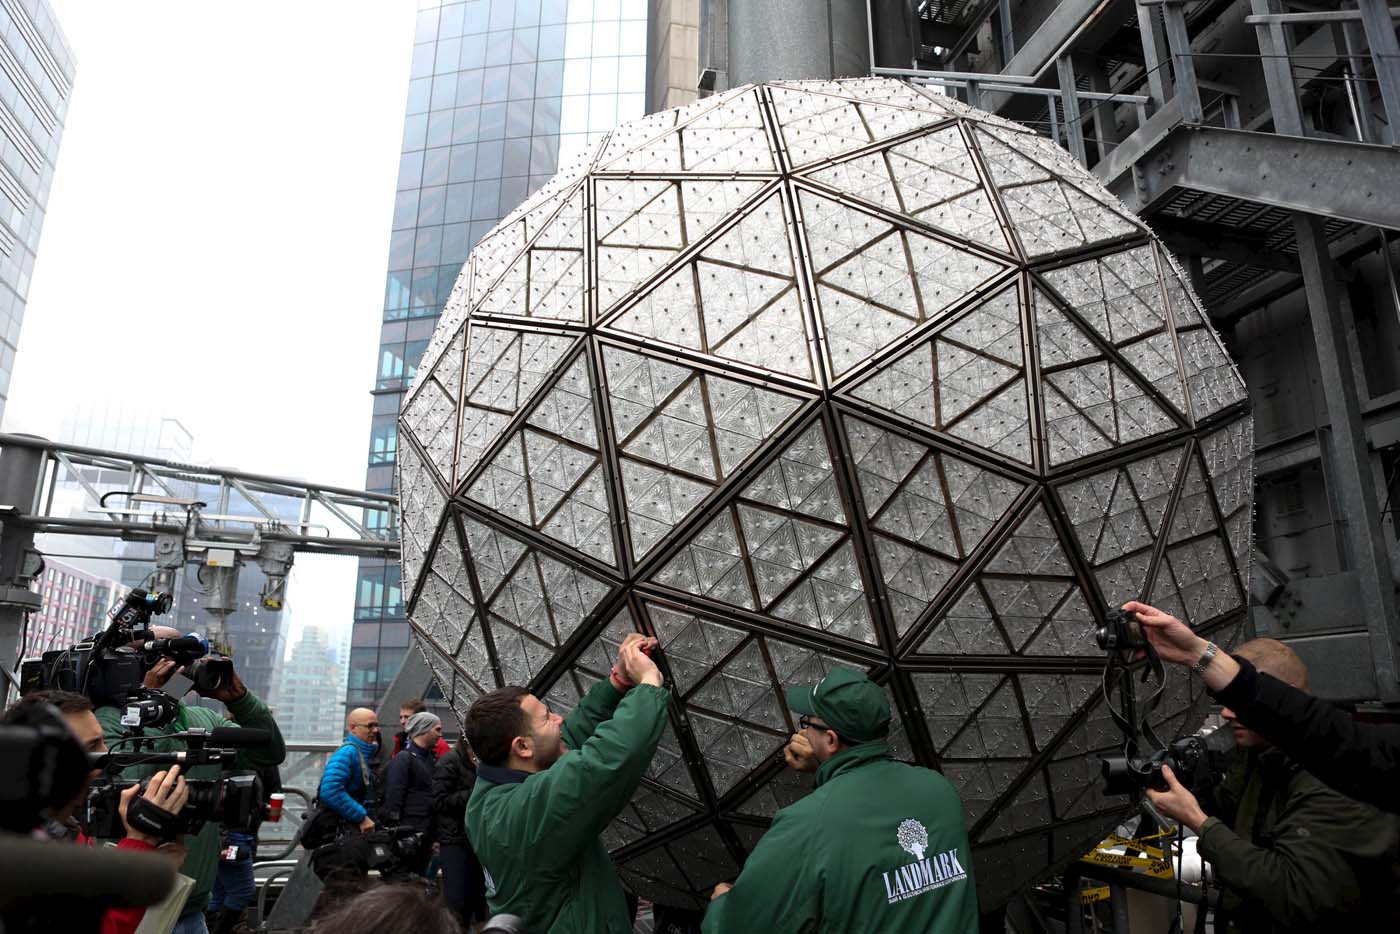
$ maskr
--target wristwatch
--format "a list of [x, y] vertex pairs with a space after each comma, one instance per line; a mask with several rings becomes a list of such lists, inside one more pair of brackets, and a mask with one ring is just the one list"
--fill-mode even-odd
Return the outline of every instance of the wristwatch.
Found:
[[1218, 652], [1218, 646], [1212, 642], [1208, 642], [1206, 647], [1201, 657], [1192, 668], [1192, 672], [1197, 675], [1201, 675], [1208, 667]]

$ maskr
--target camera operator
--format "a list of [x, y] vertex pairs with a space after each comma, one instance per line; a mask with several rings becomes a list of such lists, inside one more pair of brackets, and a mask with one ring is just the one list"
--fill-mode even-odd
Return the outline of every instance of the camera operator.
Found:
[[1243, 723], [1293, 758], [1315, 777], [1343, 794], [1394, 813], [1400, 813], [1400, 726], [1358, 723], [1346, 712], [1259, 670], [1246, 659], [1228, 655], [1179, 620], [1147, 604], [1132, 602], [1123, 607], [1136, 614], [1150, 643], [1164, 661], [1191, 667], [1218, 702], [1231, 708]]
[[[1327, 788], [1282, 751], [1244, 725], [1228, 706], [1222, 713], [1234, 735], [1238, 751], [1224, 780], [1215, 789], [1211, 816], [1192, 793], [1182, 786], [1168, 765], [1162, 769], [1168, 790], [1147, 789], [1147, 796], [1158, 812], [1199, 834], [1199, 852], [1211, 863], [1223, 892], [1215, 930], [1243, 932], [1315, 931], [1328, 922], [1380, 922], [1380, 929], [1393, 930], [1400, 917], [1395, 890], [1400, 857], [1400, 821]], [[1307, 669], [1292, 649], [1272, 639], [1256, 639], [1241, 646], [1237, 653], [1257, 669], [1300, 691], [1307, 691]]]
[[[265, 703], [249, 690], [230, 666], [231, 676], [219, 686], [198, 691], [202, 696], [223, 702], [233, 719], [232, 723], [208, 708], [180, 703], [178, 715], [165, 726], [146, 728], [144, 735], [152, 740], [145, 744], [146, 752], [184, 752], [184, 744], [161, 737], [191, 729], [208, 729], [238, 726], [265, 730], [271, 735], [267, 745], [237, 750], [236, 766], [252, 770], [281, 764], [285, 757], [285, 745], [276, 723]], [[188, 854], [180, 871], [196, 881], [172, 934], [207, 934], [204, 912], [214, 883], [219, 860], [220, 828], [216, 823], [205, 823], [199, 833], [184, 837]], [[105, 705], [95, 712], [109, 744], [124, 736], [121, 708]], [[146, 673], [144, 687], [162, 690], [176, 673], [177, 664], [169, 659], [161, 659]], [[219, 779], [223, 773], [218, 765], [209, 764], [192, 767], [189, 777], [193, 779]], [[150, 766], [133, 766], [122, 772], [127, 779], [145, 779], [156, 770]], [[179, 631], [167, 627], [153, 627], [158, 638], [178, 638]]]
[[[92, 702], [83, 695], [62, 691], [37, 691], [21, 697], [6, 710], [3, 719], [5, 724], [31, 720], [37, 708], [50, 707], [58, 712], [79, 744], [90, 754], [101, 754], [107, 752], [102, 729], [95, 716]], [[72, 801], [44, 815], [42, 825], [34, 830], [34, 835], [57, 841], [72, 840], [81, 845], [91, 845], [96, 841], [84, 834], [74, 816], [86, 799], [89, 783], [100, 773], [100, 769], [93, 769]], [[158, 772], [151, 780], [142, 795], [148, 803], [177, 815], [183, 808], [188, 795], [185, 779], [176, 765], [166, 771]], [[116, 846], [121, 850], [144, 851], [164, 850], [172, 854], [172, 858], [183, 858], [183, 851], [178, 845], [166, 844], [133, 828], [127, 820], [128, 808], [141, 789], [134, 785], [121, 793], [119, 812], [127, 834]], [[100, 931], [104, 934], [133, 934], [145, 915], [145, 907], [109, 908], [103, 913]]]
[[424, 874], [432, 855], [431, 844], [434, 829], [432, 787], [437, 747], [442, 741], [442, 728], [440, 718], [426, 710], [412, 714], [406, 724], [407, 745], [393, 757], [386, 772], [385, 787], [380, 813], [382, 820], [401, 831], [419, 835], [418, 849], [406, 862], [408, 869], [420, 875]]

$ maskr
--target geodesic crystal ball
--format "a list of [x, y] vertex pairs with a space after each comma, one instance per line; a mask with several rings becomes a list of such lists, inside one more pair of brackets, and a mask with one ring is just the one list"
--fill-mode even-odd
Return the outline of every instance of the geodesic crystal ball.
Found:
[[[520, 683], [564, 709], [607, 672], [626, 632], [655, 633], [676, 704], [643, 786], [605, 834], [626, 885], [653, 901], [699, 907], [715, 882], [732, 878], [775, 811], [807, 791], [806, 780], [784, 768], [779, 751], [795, 725], [781, 686], [817, 680], [837, 662], [866, 670], [890, 691], [898, 715], [890, 739], [896, 756], [943, 769], [963, 794], [983, 904], [992, 907], [1045, 869], [1083, 853], [1127, 803], [1100, 795], [1097, 753], [1121, 741], [1104, 707], [1093, 627], [1108, 606], [1143, 597], [1227, 642], [1244, 614], [1251, 527], [1251, 425], [1243, 384], [1172, 258], [1151, 233], [1055, 143], [950, 99], [889, 79], [751, 85], [621, 126], [525, 202], [479, 243], [460, 277], [402, 412], [399, 448], [403, 588], [419, 647], [459, 716], [482, 691]], [[1179, 670], [1155, 719], [1166, 736], [1195, 729], [1203, 698]]]

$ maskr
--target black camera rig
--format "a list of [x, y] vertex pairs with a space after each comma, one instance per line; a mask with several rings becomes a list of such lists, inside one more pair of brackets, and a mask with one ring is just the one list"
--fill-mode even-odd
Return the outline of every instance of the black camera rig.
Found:
[[[117, 774], [133, 766], [166, 767], [179, 765], [182, 773], [199, 765], [217, 765], [226, 771], [237, 769], [235, 746], [255, 746], [270, 743], [270, 735], [261, 729], [219, 728], [209, 731], [195, 729], [160, 738], [161, 742], [172, 740], [184, 741], [186, 750], [173, 752], [109, 752], [92, 755], [90, 767], [101, 769], [103, 774], [93, 781], [84, 806], [82, 822], [90, 836], [101, 838], [122, 837], [125, 832], [120, 813], [120, 795], [133, 786], [145, 787], [149, 780], [122, 779]], [[163, 839], [173, 839], [182, 834], [197, 833], [206, 822], [215, 822], [232, 831], [254, 832], [262, 817], [266, 802], [260, 778], [254, 773], [224, 775], [216, 779], [185, 779], [190, 794], [184, 807], [177, 815], [143, 804], [128, 809], [128, 820], [144, 832]], [[119, 740], [116, 745], [150, 741], [139, 735]]]
[[[1168, 790], [1162, 766], [1169, 766], [1179, 782], [1189, 790], [1207, 787], [1222, 770], [1233, 747], [1228, 731], [1193, 735], [1167, 743], [1158, 738], [1149, 721], [1165, 690], [1165, 667], [1151, 644], [1134, 612], [1110, 607], [1105, 614], [1105, 622], [1096, 627], [1095, 640], [1108, 655], [1103, 674], [1103, 691], [1109, 713], [1125, 738], [1121, 753], [1100, 758], [1105, 795], [1140, 795], [1144, 789]], [[1146, 697], [1138, 697], [1135, 666], [1141, 663], [1141, 684], [1155, 683], [1155, 688]], [[1120, 707], [1112, 703], [1111, 687], [1118, 686]]]
[[111, 624], [99, 636], [67, 648], [46, 652], [38, 659], [26, 659], [21, 668], [20, 688], [23, 695], [38, 690], [62, 690], [86, 695], [97, 706], [115, 706], [122, 709], [122, 725], [133, 728], [166, 726], [178, 713], [178, 701], [167, 693], [143, 686], [146, 673], [164, 657], [183, 667], [195, 690], [204, 693], [229, 684], [233, 676], [231, 659], [210, 656], [207, 642], [195, 633], [177, 638], [155, 639], [150, 629], [152, 617], [168, 613], [172, 604], [171, 594], [134, 589], [110, 612]]

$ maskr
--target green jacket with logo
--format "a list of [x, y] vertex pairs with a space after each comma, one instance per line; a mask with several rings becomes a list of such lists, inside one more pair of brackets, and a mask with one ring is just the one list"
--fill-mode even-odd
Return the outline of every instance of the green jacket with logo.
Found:
[[[236, 761], [238, 769], [247, 770], [279, 765], [285, 760], [286, 748], [278, 727], [267, 706], [249, 690], [242, 699], [227, 706], [234, 719], [232, 723], [216, 712], [204, 707], [182, 705], [176, 720], [162, 728], [147, 728], [146, 737], [160, 737], [194, 728], [212, 729], [235, 726], [268, 730], [272, 741], [264, 747], [238, 749]], [[217, 871], [221, 829], [217, 822], [206, 822], [200, 832], [183, 838], [188, 853], [180, 871], [195, 880], [182, 915], [204, 910], [208, 903]], [[103, 731], [108, 748], [124, 735], [119, 707], [103, 706], [95, 712]], [[157, 739], [143, 745], [143, 751], [164, 752], [181, 752], [189, 748], [182, 740]], [[195, 766], [185, 774], [188, 779], [219, 779], [224, 773], [218, 764]], [[128, 779], [146, 779], [169, 766], [132, 766], [123, 771], [122, 776]], [[124, 743], [117, 751], [131, 751], [134, 744]]]
[[1350, 799], [1327, 787], [1278, 750], [1242, 750], [1215, 791], [1216, 805], [1200, 831], [1199, 851], [1212, 865], [1222, 893], [1218, 930], [1254, 934], [1322, 930], [1330, 926], [1347, 930], [1397, 930], [1400, 912], [1397, 908], [1397, 857], [1400, 853], [1400, 819]]
[[838, 932], [976, 934], [979, 919], [964, 808], [951, 784], [939, 773], [892, 760], [884, 743], [867, 743], [844, 749], [817, 769], [815, 791], [780, 812], [749, 857], [732, 890], [711, 903], [702, 924], [705, 934]]
[[569, 750], [545, 770], [534, 774], [482, 764], [465, 813], [468, 835], [487, 875], [487, 902], [492, 913], [511, 913], [523, 918], [531, 934], [630, 934], [632, 927], [621, 885], [599, 834], [630, 800], [655, 752], [666, 721], [669, 694], [665, 689], [641, 684], [622, 695], [606, 680], [596, 683], [563, 724], [562, 737]]

